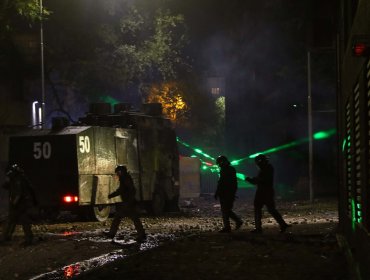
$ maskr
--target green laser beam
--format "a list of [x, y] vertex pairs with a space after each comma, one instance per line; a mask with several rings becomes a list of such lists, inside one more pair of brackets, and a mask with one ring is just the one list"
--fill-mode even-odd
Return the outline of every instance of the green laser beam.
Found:
[[344, 139], [342, 143], [342, 152], [346, 151], [345, 150], [345, 148], [347, 144], [347, 139]]
[[103, 102], [110, 103], [112, 105], [118, 104], [119, 102], [118, 100], [110, 96], [103, 96], [99, 99]]
[[[243, 161], [248, 159], [252, 159], [261, 154], [269, 154], [273, 153], [293, 147], [300, 145], [309, 141], [309, 138], [303, 138], [289, 143], [267, 149], [266, 150], [251, 154], [245, 157], [235, 160], [231, 161], [231, 165], [235, 166], [239, 165]], [[177, 136], [177, 142], [188, 148], [192, 150], [196, 153], [215, 162], [215, 158], [208, 154], [202, 151], [201, 149], [193, 147], [189, 144], [181, 140]], [[315, 140], [320, 140], [329, 138], [336, 134], [336, 129], [328, 129], [330, 130], [316, 132], [311, 136]], [[198, 157], [201, 161], [203, 170], [209, 170], [212, 172], [216, 172], [219, 170], [217, 165], [203, 161], [200, 157]], [[243, 180], [245, 179], [245, 175], [238, 173], [240, 175], [237, 175], [238, 179]]]
[[[300, 145], [309, 141], [309, 138], [304, 138], [299, 140], [293, 141], [289, 143], [274, 147], [255, 153], [252, 154], [243, 158], [231, 161], [232, 166], [233, 165], [237, 165], [241, 162], [248, 159], [252, 159], [259, 155], [260, 154], [269, 154], [277, 152], [286, 149], [296, 146]], [[315, 140], [319, 140], [326, 139], [332, 136], [336, 133], [336, 129], [329, 129], [331, 130], [321, 131], [317, 132], [313, 134], [313, 139]], [[192, 146], [187, 143], [183, 141], [181, 141], [177, 136], [177, 141], [181, 144], [188, 148], [192, 149], [195, 152], [203, 156], [212, 160], [215, 160], [215, 158], [202, 151], [201, 149], [192, 147]]]
[[216, 165], [206, 162], [200, 158], [196, 155], [191, 155], [191, 157], [194, 157], [199, 159], [202, 165], [201, 168], [203, 170], [208, 170], [212, 172], [212, 173], [217, 172], [219, 171], [219, 167]]
[[336, 129], [329, 129], [331, 130], [321, 131], [317, 132], [313, 134], [313, 139], [316, 140], [320, 140], [329, 138], [334, 135], [336, 134]]
[[[274, 147], [251, 155], [247, 158], [254, 158], [260, 154], [269, 154], [273, 153], [299, 145], [305, 143], [309, 141], [309, 138], [306, 138], [295, 141], [280, 146]], [[326, 139], [332, 136], [336, 133], [336, 129], [329, 129], [331, 130], [321, 131], [317, 132], [313, 134], [313, 139], [315, 140], [319, 140]]]
[[355, 202], [353, 198], [351, 200], [351, 208], [352, 220], [351, 218], [352, 224], [352, 230], [354, 231], [356, 226], [356, 222], [355, 209]]
[[246, 175], [245, 175], [241, 173], [236, 173], [237, 179], [242, 180], [240, 181], [246, 182], [242, 185], [237, 186], [240, 188], [253, 188], [254, 186], [248, 182], [245, 181]]
[[252, 154], [247, 157], [250, 159], [252, 159], [256, 157], [260, 154], [269, 154], [273, 153], [286, 149], [296, 146], [297, 146], [304, 143], [308, 141], [308, 139], [301, 139], [303, 140], [299, 140], [295, 141], [282, 145], [275, 147], [259, 152]]

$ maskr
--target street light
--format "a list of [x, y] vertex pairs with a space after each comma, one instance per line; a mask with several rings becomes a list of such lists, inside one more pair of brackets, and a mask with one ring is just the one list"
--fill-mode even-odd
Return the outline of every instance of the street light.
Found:
[[313, 139], [312, 118], [312, 106], [311, 85], [311, 53], [308, 49], [307, 54], [307, 77], [308, 87], [307, 91], [308, 91], [307, 95], [308, 117], [308, 127], [309, 149], [309, 187], [310, 201], [312, 204], [314, 195], [313, 190]]
[[42, 0], [40, 0], [40, 42], [41, 62], [41, 94], [42, 98], [41, 103], [42, 101], [41, 108], [41, 112], [40, 127], [44, 129], [45, 121], [45, 88], [44, 83], [45, 85], [44, 76], [44, 45], [43, 40], [44, 42], [43, 35], [43, 4]]

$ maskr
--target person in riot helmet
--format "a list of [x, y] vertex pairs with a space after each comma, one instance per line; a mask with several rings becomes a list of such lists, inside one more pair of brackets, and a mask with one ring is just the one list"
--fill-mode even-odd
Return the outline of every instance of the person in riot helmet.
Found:
[[241, 219], [232, 211], [236, 193], [237, 191], [237, 181], [236, 172], [235, 168], [231, 166], [227, 158], [223, 154], [217, 158], [216, 162], [220, 169], [220, 176], [218, 182], [216, 191], [214, 196], [216, 200], [218, 199], [220, 200], [221, 210], [223, 222], [223, 228], [219, 231], [223, 233], [231, 232], [230, 217], [236, 224], [235, 230], [239, 229], [243, 223]]
[[116, 204], [116, 212], [111, 225], [109, 232], [103, 233], [108, 237], [113, 239], [119, 227], [120, 222], [124, 216], [128, 216], [133, 222], [137, 232], [137, 236], [136, 241], [141, 242], [146, 239], [146, 234], [138, 214], [136, 210], [136, 203], [135, 194], [136, 192], [132, 177], [128, 172], [126, 166], [122, 165], [118, 165], [115, 169], [115, 172], [119, 179], [119, 186], [117, 190], [108, 195], [108, 198], [113, 198], [117, 196], [121, 197], [122, 202]]
[[273, 182], [274, 174], [274, 170], [273, 166], [269, 162], [268, 157], [263, 154], [259, 154], [259, 155], [255, 157], [255, 162], [260, 170], [257, 176], [252, 178], [247, 176], [245, 180], [257, 186], [257, 188], [254, 200], [255, 229], [251, 231], [254, 233], [262, 233], [262, 225], [261, 221], [262, 217], [262, 209], [265, 204], [268, 211], [273, 217], [280, 226], [280, 232], [285, 232], [289, 225], [284, 220], [281, 215], [277, 210], [275, 206], [274, 193]]
[[6, 169], [6, 173], [7, 179], [3, 186], [3, 187], [9, 191], [9, 212], [7, 222], [3, 234], [3, 241], [11, 241], [16, 225], [21, 224], [24, 232], [25, 240], [23, 244], [26, 246], [32, 244], [33, 236], [31, 226], [32, 218], [31, 211], [36, 207], [37, 203], [33, 190], [29, 181], [21, 167], [17, 164], [11, 164]]

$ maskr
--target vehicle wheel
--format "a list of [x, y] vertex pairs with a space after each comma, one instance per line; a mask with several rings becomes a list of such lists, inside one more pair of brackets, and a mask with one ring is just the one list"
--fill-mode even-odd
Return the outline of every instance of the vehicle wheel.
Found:
[[158, 191], [153, 194], [152, 205], [152, 213], [156, 216], [163, 214], [165, 206], [165, 196], [163, 192], [162, 191]]
[[108, 205], [101, 205], [97, 206], [94, 206], [93, 208], [93, 212], [94, 216], [98, 221], [103, 222], [107, 220], [109, 216], [110, 212], [110, 206]]
[[42, 218], [52, 222], [56, 221], [58, 219], [60, 212], [59, 208], [55, 207], [48, 207], [46, 208], [42, 208], [41, 211], [41, 216]]

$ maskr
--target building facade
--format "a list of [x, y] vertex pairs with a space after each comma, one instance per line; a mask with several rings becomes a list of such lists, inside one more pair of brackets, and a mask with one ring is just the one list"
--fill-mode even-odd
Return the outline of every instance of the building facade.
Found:
[[337, 45], [338, 87], [338, 135], [339, 175], [339, 210], [340, 230], [343, 235], [348, 254], [353, 257], [353, 272], [357, 279], [370, 279], [370, 253], [370, 200], [370, 76], [370, 1], [359, 1], [341, 0], [339, 8], [339, 13]]

